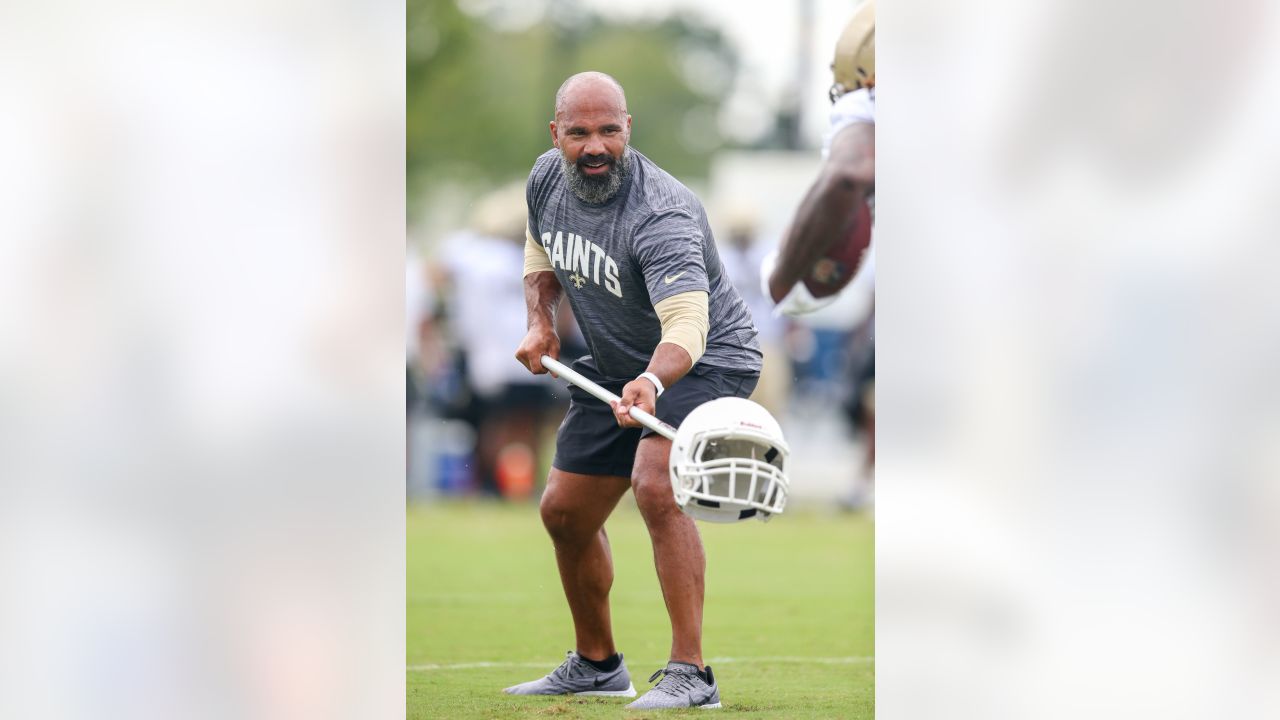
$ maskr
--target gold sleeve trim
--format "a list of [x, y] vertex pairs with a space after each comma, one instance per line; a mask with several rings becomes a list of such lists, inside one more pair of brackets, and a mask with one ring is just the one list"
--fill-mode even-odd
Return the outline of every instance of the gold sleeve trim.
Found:
[[654, 308], [660, 319], [662, 330], [661, 342], [668, 342], [678, 345], [687, 351], [695, 364], [705, 352], [709, 325], [708, 294], [703, 291], [691, 291], [671, 296], [655, 304]]
[[539, 242], [535, 240], [526, 227], [526, 242], [524, 250], [524, 265], [523, 276], [527, 276], [532, 273], [555, 270], [552, 263]]

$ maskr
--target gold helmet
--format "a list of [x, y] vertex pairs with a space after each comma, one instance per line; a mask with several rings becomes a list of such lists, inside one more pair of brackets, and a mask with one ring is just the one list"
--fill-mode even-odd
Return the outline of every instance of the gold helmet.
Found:
[[830, 98], [833, 103], [842, 95], [861, 88], [872, 88], [875, 84], [875, 26], [876, 0], [866, 0], [858, 8], [837, 41], [834, 59], [831, 66], [835, 81], [830, 90]]

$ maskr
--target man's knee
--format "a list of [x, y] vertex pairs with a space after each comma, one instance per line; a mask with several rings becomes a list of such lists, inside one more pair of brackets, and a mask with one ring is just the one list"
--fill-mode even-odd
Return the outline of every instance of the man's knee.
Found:
[[544, 526], [554, 542], [579, 542], [584, 540], [595, 531], [587, 527], [580, 512], [575, 512], [574, 506], [562, 500], [558, 494], [552, 493], [545, 493], [540, 504], [540, 511]]
[[660, 517], [665, 514], [678, 511], [674, 499], [672, 487], [666, 471], [660, 474], [652, 472], [639, 472], [633, 479], [633, 489], [638, 507], [646, 518]]

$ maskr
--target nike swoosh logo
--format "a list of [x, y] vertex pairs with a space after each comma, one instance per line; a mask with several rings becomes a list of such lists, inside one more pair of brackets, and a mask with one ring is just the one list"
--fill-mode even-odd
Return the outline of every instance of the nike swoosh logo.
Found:
[[610, 682], [616, 678], [620, 672], [620, 669], [605, 677], [598, 676], [593, 679], [593, 686], [598, 688]]
[[664, 278], [665, 284], [670, 284], [687, 272], [688, 271], [682, 271], [674, 275], [665, 276]]

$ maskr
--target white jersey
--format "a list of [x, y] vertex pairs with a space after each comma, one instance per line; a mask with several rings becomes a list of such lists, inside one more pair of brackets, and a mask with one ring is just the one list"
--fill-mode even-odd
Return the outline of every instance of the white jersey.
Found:
[[831, 109], [829, 128], [823, 139], [822, 155], [824, 159], [828, 156], [831, 144], [835, 136], [848, 126], [859, 123], [875, 124], [875, 99], [874, 88], [869, 89], [860, 89], [846, 94], [837, 99]]
[[466, 352], [468, 380], [477, 393], [491, 398], [513, 384], [540, 384], [549, 375], [532, 376], [520, 363], [512, 361], [510, 348], [518, 346], [527, 332], [523, 283], [511, 282], [510, 278], [519, 276], [523, 267], [523, 249], [520, 243], [507, 239], [491, 237], [469, 231], [460, 231], [445, 238], [437, 259], [448, 271], [452, 281], [451, 326], [460, 344]]

